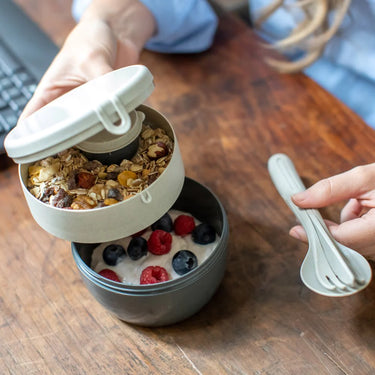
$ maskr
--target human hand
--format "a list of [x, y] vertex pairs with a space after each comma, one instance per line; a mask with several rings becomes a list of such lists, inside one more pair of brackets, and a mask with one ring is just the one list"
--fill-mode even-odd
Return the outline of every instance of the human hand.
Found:
[[139, 55], [145, 43], [154, 34], [156, 27], [155, 20], [147, 8], [137, 0], [93, 0], [80, 21], [68, 36], [60, 51], [41, 80], [33, 96], [26, 106], [20, 117], [20, 121], [59, 96], [90, 80], [115, 69], [138, 63]]
[[[296, 194], [292, 197], [293, 202], [298, 206], [302, 208], [320, 208], [345, 200], [349, 200], [341, 212], [340, 220], [340, 224], [325, 220], [327, 225], [334, 238], [341, 243], [351, 248], [359, 251], [368, 258], [375, 258], [375, 163], [366, 165], [360, 166], [346, 172], [319, 181], [303, 192]], [[306, 233], [301, 226], [296, 226], [290, 229], [289, 235], [302, 241], [307, 242]]]

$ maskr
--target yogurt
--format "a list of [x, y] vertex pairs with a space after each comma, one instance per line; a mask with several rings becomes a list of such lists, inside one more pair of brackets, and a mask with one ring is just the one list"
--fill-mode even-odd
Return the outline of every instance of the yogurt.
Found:
[[[113, 270], [117, 275], [121, 282], [131, 285], [140, 285], [140, 280], [142, 271], [151, 266], [159, 266], [166, 270], [169, 276], [169, 281], [183, 276], [177, 273], [172, 265], [172, 261], [175, 254], [182, 250], [188, 250], [194, 254], [197, 259], [198, 267], [209, 257], [218, 244], [219, 238], [215, 233], [215, 240], [207, 244], [200, 244], [195, 242], [191, 233], [184, 235], [177, 235], [174, 230], [170, 233], [172, 237], [171, 249], [168, 253], [161, 255], [156, 255], [148, 251], [146, 255], [137, 260], [132, 260], [127, 254], [121, 257], [116, 265], [110, 265], [105, 262], [103, 258], [103, 252], [106, 247], [112, 244], [120, 245], [124, 248], [126, 253], [128, 246], [134, 235], [114, 241], [106, 242], [101, 244], [95, 248], [92, 255], [91, 268], [98, 273], [105, 269]], [[185, 212], [177, 210], [169, 210], [169, 214], [173, 222], [181, 215], [187, 215], [192, 216]], [[145, 232], [136, 235], [143, 237], [147, 242], [153, 231], [150, 226]], [[201, 222], [193, 217], [196, 228]]]

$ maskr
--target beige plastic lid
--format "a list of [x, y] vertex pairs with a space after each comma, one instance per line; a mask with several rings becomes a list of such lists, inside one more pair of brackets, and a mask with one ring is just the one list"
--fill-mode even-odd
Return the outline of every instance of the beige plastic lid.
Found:
[[134, 131], [129, 113], [141, 104], [150, 95], [154, 88], [152, 73], [143, 65], [134, 65], [113, 71], [86, 83], [76, 88], [51, 102], [22, 121], [5, 138], [4, 145], [9, 157], [19, 164], [33, 162], [52, 155], [83, 142], [104, 130], [115, 136], [121, 136], [121, 144], [124, 145], [134, 140]]

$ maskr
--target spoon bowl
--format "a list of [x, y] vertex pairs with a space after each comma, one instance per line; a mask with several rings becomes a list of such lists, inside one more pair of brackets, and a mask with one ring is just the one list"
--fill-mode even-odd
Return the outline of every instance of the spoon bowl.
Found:
[[364, 276], [364, 282], [355, 288], [351, 288], [349, 287], [345, 290], [329, 289], [323, 286], [318, 280], [313, 266], [314, 262], [312, 252], [308, 251], [302, 264], [300, 270], [300, 276], [303, 283], [311, 290], [320, 295], [331, 297], [338, 297], [349, 296], [359, 292], [368, 286], [371, 280], [372, 276], [371, 268], [366, 260], [358, 253], [348, 248], [343, 251], [343, 254], [351, 264], [356, 264], [356, 269], [361, 269], [361, 275]]

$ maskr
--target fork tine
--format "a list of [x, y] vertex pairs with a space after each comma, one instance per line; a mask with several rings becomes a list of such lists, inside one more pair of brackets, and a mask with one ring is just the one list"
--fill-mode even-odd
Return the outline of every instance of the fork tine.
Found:
[[[356, 278], [354, 273], [341, 253], [339, 249], [338, 249], [332, 236], [325, 228], [325, 223], [323, 227], [322, 222], [312, 209], [309, 213], [312, 223], [314, 227], [320, 234], [319, 238], [324, 253], [327, 260], [334, 272], [337, 276], [343, 283], [352, 287], [355, 287]], [[334, 259], [328, 258], [328, 254], [334, 256]], [[336, 265], [338, 262], [338, 267], [334, 267], [333, 265]]]
[[333, 289], [345, 290], [348, 286], [341, 281], [334, 272], [327, 259], [325, 256], [324, 251], [320, 242], [318, 238], [317, 238], [318, 246], [314, 246], [315, 257], [316, 261], [316, 274], [319, 281], [323, 286], [332, 290]]
[[314, 265], [315, 270], [315, 274], [319, 282], [326, 288], [330, 290], [332, 290], [336, 288], [336, 287], [327, 277], [326, 272], [320, 272], [325, 268], [322, 262], [322, 258], [319, 253], [319, 252], [323, 250], [318, 250], [318, 245], [319, 247], [320, 249], [320, 243], [318, 244], [316, 242], [317, 239], [315, 237], [311, 236], [311, 240], [309, 237], [309, 242], [311, 246], [313, 253]]
[[[347, 290], [352, 291], [356, 290], [359, 284], [355, 284], [355, 286], [346, 284], [334, 271], [325, 254], [324, 250], [320, 242], [320, 238], [317, 237], [316, 240], [320, 244], [316, 248], [316, 256], [319, 261], [319, 267], [317, 267], [316, 272], [320, 271], [324, 274], [323, 278], [319, 273], [319, 281], [325, 278], [328, 282], [331, 288], [336, 289], [343, 292]], [[327, 287], [327, 283], [321, 284]]]

